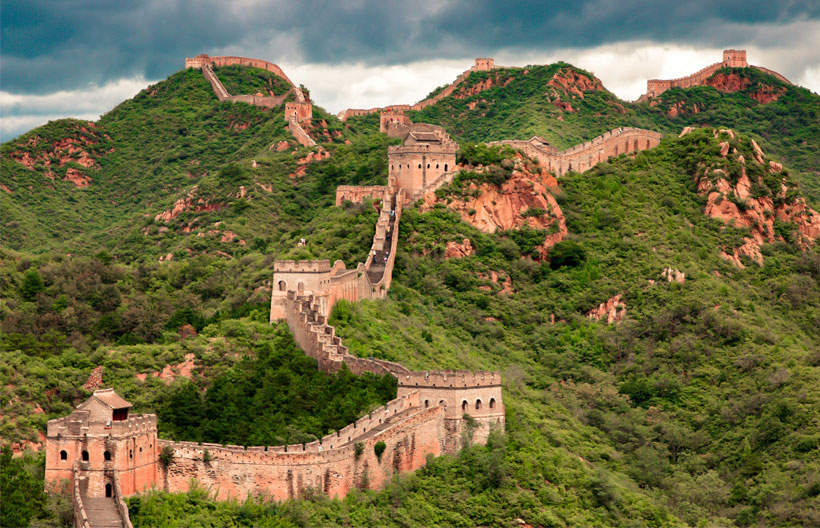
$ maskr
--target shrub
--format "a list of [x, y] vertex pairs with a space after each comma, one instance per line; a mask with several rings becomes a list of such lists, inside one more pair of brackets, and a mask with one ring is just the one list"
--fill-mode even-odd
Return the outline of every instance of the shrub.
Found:
[[577, 267], [585, 261], [586, 257], [585, 251], [577, 242], [566, 240], [556, 244], [549, 252], [549, 256], [550, 268], [554, 270], [564, 267]]
[[354, 455], [356, 460], [358, 460], [363, 453], [364, 451], [364, 446], [363, 442], [356, 442], [354, 445]]
[[386, 448], [386, 445], [384, 441], [378, 441], [374, 446], [374, 452], [376, 455], [379, 461], [381, 461], [381, 459], [382, 455]]
[[173, 463], [174, 455], [174, 449], [170, 446], [166, 446], [162, 448], [159, 457], [159, 462], [165, 469]]

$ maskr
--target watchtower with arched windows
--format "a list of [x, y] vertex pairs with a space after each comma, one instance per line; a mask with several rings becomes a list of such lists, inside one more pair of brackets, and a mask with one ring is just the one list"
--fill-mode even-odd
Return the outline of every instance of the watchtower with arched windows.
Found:
[[398, 397], [419, 391], [419, 400], [425, 406], [440, 405], [444, 407], [445, 413], [446, 443], [445, 450], [451, 452], [460, 448], [461, 433], [467, 424], [466, 414], [478, 425], [472, 432], [474, 443], [484, 443], [492, 427], [504, 428], [504, 408], [501, 389], [501, 375], [497, 372], [447, 371], [432, 371], [430, 372], [412, 372], [398, 376]]
[[49, 421], [46, 446], [45, 481], [59, 483], [64, 479], [73, 480], [75, 463], [78, 471], [77, 479], [82, 496], [96, 498], [110, 496], [110, 490], [114, 489], [113, 475], [118, 474], [122, 494], [129, 495], [149, 488], [157, 482], [157, 423], [155, 415], [131, 415], [131, 404], [110, 389], [97, 390], [68, 416]]

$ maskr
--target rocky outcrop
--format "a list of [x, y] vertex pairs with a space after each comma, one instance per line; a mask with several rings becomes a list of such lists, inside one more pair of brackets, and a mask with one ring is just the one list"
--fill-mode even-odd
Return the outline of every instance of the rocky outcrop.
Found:
[[444, 257], [446, 259], [457, 258], [461, 258], [473, 255], [475, 251], [469, 239], [465, 238], [460, 245], [458, 242], [452, 241], [447, 242]]
[[605, 302], [594, 308], [587, 313], [587, 317], [592, 320], [597, 321], [605, 319], [608, 324], [618, 323], [623, 320], [626, 315], [626, 305], [622, 300], [622, 295], [618, 294]]
[[98, 388], [102, 385], [103, 377], [103, 366], [101, 365], [95, 368], [90, 374], [85, 384], [82, 386], [84, 390], [88, 391], [92, 391]]
[[180, 213], [189, 211], [200, 212], [207, 212], [216, 210], [225, 205], [221, 202], [212, 202], [203, 198], [195, 198], [197, 189], [196, 185], [186, 196], [177, 200], [174, 204], [172, 208], [156, 215], [153, 220], [167, 222], [177, 217]]
[[100, 169], [99, 160], [105, 155], [115, 150], [109, 146], [110, 138], [100, 127], [90, 122], [71, 124], [66, 132], [67, 136], [57, 140], [49, 141], [37, 135], [31, 136], [24, 142], [18, 144], [18, 148], [9, 154], [10, 158], [32, 171], [39, 169], [43, 170], [45, 177], [55, 180], [54, 168], [71, 164], [76, 165], [67, 167], [64, 180], [71, 182], [77, 187], [87, 187], [92, 181], [85, 171]]
[[[750, 86], [752, 82], [749, 78], [741, 76], [733, 72], [731, 73], [718, 73], [709, 78], [706, 82], [706, 85], [711, 86], [723, 93], [731, 93], [745, 90]], [[765, 104], [776, 101], [786, 92], [786, 87], [782, 86], [777, 87], [770, 84], [760, 84], [755, 90], [749, 93], [749, 97], [761, 104]]]
[[[749, 229], [750, 234], [738, 248], [722, 248], [721, 256], [741, 268], [745, 267], [740, 257], [745, 256], [759, 264], [763, 263], [761, 245], [778, 241], [792, 242], [804, 248], [812, 246], [820, 236], [820, 215], [808, 206], [779, 163], [767, 160], [762, 150], [754, 140], [744, 140], [729, 130], [713, 130], [715, 139], [721, 139], [719, 154], [725, 161], [708, 165], [701, 164], [695, 177], [698, 193], [708, 199], [704, 211], [709, 216], [720, 220], [726, 225]], [[751, 160], [746, 160], [740, 151], [752, 152]]]
[[462, 220], [484, 232], [491, 233], [519, 228], [525, 225], [535, 229], [543, 229], [549, 232], [539, 250], [540, 257], [544, 257], [549, 249], [567, 235], [566, 223], [562, 212], [551, 192], [558, 187], [554, 177], [543, 169], [534, 170], [519, 156], [510, 178], [500, 186], [487, 183], [472, 183], [467, 186], [463, 195], [440, 198], [434, 193], [428, 193], [424, 199], [423, 210], [432, 209], [438, 203], [443, 203], [460, 214]]

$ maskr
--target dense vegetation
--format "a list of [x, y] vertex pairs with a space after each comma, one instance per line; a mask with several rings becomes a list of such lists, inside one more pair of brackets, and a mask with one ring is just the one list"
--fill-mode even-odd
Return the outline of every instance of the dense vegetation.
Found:
[[[668, 91], [657, 106], [623, 103], [601, 90], [570, 100], [573, 113], [544, 99], [544, 85], [568, 64], [475, 73], [475, 82], [496, 75], [495, 87], [464, 99], [446, 98], [413, 118], [443, 124], [454, 137], [473, 141], [541, 135], [563, 149], [616, 126], [638, 125], [673, 133], [658, 148], [563, 176], [555, 193], [571, 234], [542, 261], [530, 257], [545, 233], [527, 229], [486, 235], [464, 222], [443, 204], [476, 178], [497, 185], [511, 175], [510, 151], [465, 144], [459, 160], [491, 168], [462, 175], [440, 193], [440, 204], [425, 212], [411, 207], [403, 213], [393, 287], [387, 300], [338, 304], [331, 321], [353, 353], [398, 361], [411, 368], [498, 369], [503, 374], [508, 427], [487, 444], [433, 460], [416, 474], [399, 476], [382, 491], [359, 490], [338, 501], [311, 490], [301, 500], [217, 502], [202, 488], [183, 494], [154, 493], [128, 500], [134, 526], [477, 526], [514, 526], [519, 518], [534, 526], [806, 526], [820, 523], [820, 394], [820, 252], [785, 241], [763, 246], [764, 264], [738, 269], [719, 257], [720, 247], [736, 247], [749, 232], [708, 218], [693, 179], [698, 166], [718, 159], [719, 145], [709, 130], [676, 137], [683, 124], [709, 123], [750, 133], [809, 191], [817, 181], [816, 96], [791, 86], [778, 101], [759, 105], [744, 92], [724, 95], [711, 88]], [[2, 146], [3, 182], [13, 193], [0, 192], [0, 206], [13, 214], [0, 230], [0, 399], [4, 408], [0, 433], [4, 442], [35, 441], [48, 419], [64, 415], [89, 394], [81, 388], [93, 367], [103, 365], [105, 381], [143, 412], [158, 412], [163, 437], [247, 444], [307, 441], [347, 423], [395, 394], [390, 378], [321, 375], [297, 349], [284, 325], [266, 324], [273, 258], [326, 258], [352, 265], [366, 256], [377, 216], [371, 204], [332, 207], [337, 184], [385, 184], [387, 147], [393, 140], [377, 134], [377, 115], [340, 122], [317, 110], [314, 125], [342, 134], [323, 144], [331, 158], [299, 164], [309, 150], [291, 144], [280, 152], [274, 146], [289, 139], [281, 114], [217, 102], [200, 73], [186, 71], [172, 76], [106, 115], [91, 133], [101, 165], [89, 188], [44, 178], [45, 163], [31, 171], [8, 157], [35, 135], [56, 140], [77, 136], [81, 121], [58, 121]], [[4, 463], [2, 514], [46, 524], [63, 523], [66, 502], [57, 494], [39, 495], [43, 458]], [[611, 325], [587, 319], [585, 313], [619, 293], [627, 306], [624, 321]], [[687, 97], [703, 106], [696, 116], [667, 117], [667, 107]], [[468, 239], [476, 252], [467, 258], [444, 259], [446, 244]], [[189, 208], [170, 218], [155, 218], [181, 198], [209, 207]], [[685, 283], [669, 282], [660, 275], [667, 266], [685, 272]], [[511, 279], [512, 294], [488, 278], [492, 272]], [[190, 378], [173, 374], [188, 357], [195, 362]], [[7, 489], [24, 490], [7, 503]]]
[[284, 79], [271, 72], [262, 69], [235, 65], [214, 68], [214, 72], [222, 83], [226, 90], [232, 95], [254, 94], [261, 93], [265, 96], [271, 95], [278, 96], [285, 94], [291, 89], [291, 85]]

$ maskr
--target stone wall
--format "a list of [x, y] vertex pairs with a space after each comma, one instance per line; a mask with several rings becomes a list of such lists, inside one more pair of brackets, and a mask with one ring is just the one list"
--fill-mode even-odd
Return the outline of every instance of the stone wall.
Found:
[[278, 65], [259, 59], [231, 56], [217, 56], [211, 57], [206, 54], [202, 54], [192, 58], [185, 58], [185, 68], [201, 68], [205, 65], [217, 66], [217, 67], [237, 65], [262, 69], [269, 71], [284, 79], [293, 86], [295, 85]]
[[316, 142], [304, 131], [295, 115], [291, 115], [288, 120], [288, 128], [293, 136], [301, 145], [309, 147], [316, 145]]
[[675, 79], [665, 80], [661, 80], [655, 79], [647, 81], [647, 93], [642, 96], [638, 101], [645, 100], [658, 96], [668, 89], [677, 87], [682, 88], [705, 85], [707, 79], [713, 75], [716, 71], [724, 67], [737, 68], [753, 67], [773, 76], [784, 82], [791, 84], [785, 77], [773, 71], [757, 66], [751, 66], [747, 61], [746, 50], [723, 50], [723, 61], [710, 65], [691, 75]]
[[[248, 496], [265, 496], [280, 500], [302, 496], [308, 488], [320, 491], [331, 497], [342, 497], [355, 487], [361, 487], [366, 480], [371, 488], [379, 488], [388, 482], [395, 473], [415, 470], [425, 465], [427, 455], [437, 456], [444, 452], [445, 437], [444, 410], [441, 406], [423, 408], [418, 405], [418, 393], [396, 399], [343, 429], [313, 443], [271, 447], [248, 447], [159, 441], [174, 449], [174, 462], [163, 472], [162, 479], [165, 490], [173, 492], [187, 491], [192, 479], [214, 491], [219, 499], [233, 498], [242, 499]], [[382, 440], [387, 446], [380, 458], [375, 455], [374, 445]], [[204, 453], [207, 448], [211, 461], [204, 463]]]
[[520, 150], [529, 156], [537, 160], [542, 167], [559, 176], [565, 175], [567, 171], [585, 172], [600, 162], [621, 154], [636, 152], [653, 148], [659, 144], [662, 137], [659, 133], [653, 131], [628, 127], [613, 130], [584, 143], [556, 153], [551, 148], [542, 148], [530, 141], [507, 140], [490, 142], [489, 145], [508, 145]]
[[361, 203], [367, 199], [375, 199], [382, 200], [387, 196], [388, 186], [338, 186], [336, 192], [336, 199], [335, 204], [337, 207], [342, 205], [346, 200], [354, 203]]
[[410, 118], [403, 113], [403, 111], [396, 111], [388, 110], [380, 112], [380, 132], [396, 137], [398, 137], [399, 131], [405, 130], [411, 123]]
[[392, 105], [367, 109], [346, 109], [338, 114], [338, 118], [343, 121], [352, 116], [360, 116], [380, 112], [395, 112], [407, 110], [419, 111], [438, 102], [442, 99], [451, 95], [458, 85], [462, 82], [474, 71], [487, 71], [496, 68], [500, 68], [500, 66], [495, 66], [493, 58], [476, 58], [473, 66], [458, 76], [455, 81], [432, 97], [421, 101], [412, 105]]

